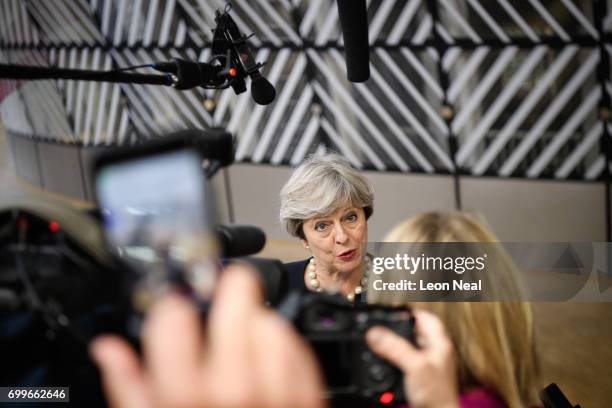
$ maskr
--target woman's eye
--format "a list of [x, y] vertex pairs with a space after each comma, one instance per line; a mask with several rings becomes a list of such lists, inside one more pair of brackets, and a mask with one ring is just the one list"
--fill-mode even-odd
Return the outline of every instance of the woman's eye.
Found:
[[320, 232], [325, 230], [327, 228], [327, 224], [323, 223], [317, 223], [314, 228], [315, 230]]
[[346, 220], [350, 222], [353, 222], [357, 220], [357, 215], [353, 213], [346, 215]]

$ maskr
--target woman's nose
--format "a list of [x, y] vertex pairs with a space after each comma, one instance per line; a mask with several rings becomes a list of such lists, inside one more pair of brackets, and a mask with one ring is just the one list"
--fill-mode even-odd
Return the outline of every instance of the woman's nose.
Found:
[[335, 242], [339, 244], [341, 244], [345, 243], [348, 237], [348, 236], [342, 225], [343, 224], [338, 224], [335, 228]]

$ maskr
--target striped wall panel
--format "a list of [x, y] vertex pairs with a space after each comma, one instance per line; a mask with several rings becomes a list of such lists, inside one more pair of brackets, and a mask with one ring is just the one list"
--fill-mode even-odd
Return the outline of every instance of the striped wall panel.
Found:
[[[230, 90], [218, 91], [199, 89], [180, 92], [168, 87], [63, 81], [18, 84], [14, 81], [0, 80], [0, 108], [8, 130], [88, 146], [126, 144], [185, 128], [224, 127], [236, 135], [236, 160], [277, 165], [296, 165], [309, 153], [325, 148], [341, 151], [355, 166], [372, 170], [486, 176], [592, 180], [609, 177], [610, 127], [612, 1], [578, 0], [491, 0], [368, 0], [371, 79], [362, 85], [346, 81], [342, 38], [336, 4], [333, 0], [233, 0], [231, 14], [244, 34], [256, 33], [250, 42], [258, 60], [267, 62], [262, 72], [277, 88], [277, 99], [269, 106], [255, 105], [248, 92], [237, 96]], [[113, 69], [178, 58], [209, 61], [215, 12], [227, 6], [224, 0], [7, 0], [0, 3], [0, 56], [5, 61], [88, 69]], [[49, 129], [34, 126], [27, 111], [39, 109], [24, 102], [23, 92], [40, 92], [53, 107]], [[146, 67], [138, 72], [154, 73]]]
[[[64, 107], [61, 94], [55, 81], [48, 80], [40, 81], [20, 81], [2, 80], [3, 98], [0, 104], [0, 114], [4, 125], [7, 131], [30, 137], [38, 136], [64, 143], [74, 143], [78, 141], [73, 132], [68, 121], [68, 113]], [[0, 62], [8, 63], [38, 66], [46, 66], [48, 61], [48, 52], [36, 49], [24, 50], [0, 52]]]

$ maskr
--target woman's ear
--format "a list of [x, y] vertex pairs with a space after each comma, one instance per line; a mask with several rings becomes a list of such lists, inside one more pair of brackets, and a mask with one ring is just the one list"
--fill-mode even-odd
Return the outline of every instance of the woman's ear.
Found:
[[304, 239], [301, 240], [301, 241], [304, 247], [304, 248], [309, 249], [309, 245], [307, 241]]

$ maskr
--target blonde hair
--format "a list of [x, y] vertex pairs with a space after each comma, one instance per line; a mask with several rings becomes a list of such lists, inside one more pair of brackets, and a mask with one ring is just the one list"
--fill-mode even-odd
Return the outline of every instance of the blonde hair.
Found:
[[309, 156], [301, 165], [296, 168], [290, 178], [281, 190], [280, 197], [280, 221], [291, 235], [304, 239], [302, 228], [304, 221], [317, 216], [327, 216], [347, 204], [358, 207], [363, 208], [367, 219], [373, 212], [373, 191], [368, 181], [343, 158], [334, 152], [319, 156]]
[[[508, 408], [522, 408], [538, 403], [539, 372], [532, 312], [529, 303], [514, 301], [504, 302], [428, 302], [418, 303], [417, 307], [429, 310], [441, 318], [445, 325], [457, 352], [459, 386], [461, 391], [480, 386], [484, 387], [498, 396]], [[428, 212], [410, 219], [400, 224], [389, 233], [385, 240], [391, 242], [498, 242], [495, 236], [474, 217], [463, 212]], [[496, 265], [495, 278], [490, 280], [488, 284], [499, 285], [498, 279], [507, 280], [503, 285], [504, 290], [520, 290], [519, 285], [506, 285], [507, 281], [513, 279], [513, 265], [506, 253], [506, 262]]]

